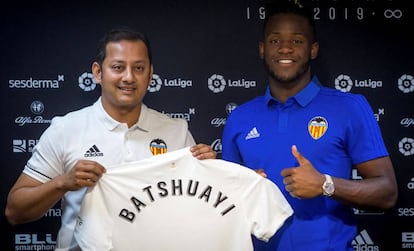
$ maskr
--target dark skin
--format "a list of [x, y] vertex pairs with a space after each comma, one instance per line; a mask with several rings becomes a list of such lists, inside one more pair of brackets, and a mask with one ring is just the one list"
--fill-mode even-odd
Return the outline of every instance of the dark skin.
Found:
[[[315, 40], [311, 27], [307, 19], [301, 16], [292, 14], [276, 14], [270, 18], [265, 30], [264, 41], [259, 44], [259, 52], [269, 76], [269, 85], [272, 96], [283, 103], [290, 97], [294, 96], [310, 82], [312, 76], [311, 72], [310, 61], [317, 57], [319, 45]], [[397, 184], [392, 163], [389, 157], [383, 157], [357, 164], [355, 167], [363, 178], [362, 180], [350, 180], [332, 177], [335, 185], [335, 192], [332, 198], [353, 207], [363, 209], [390, 209], [395, 205], [398, 195]], [[281, 172], [286, 190], [294, 197], [304, 199], [323, 195], [322, 185], [325, 180], [324, 174], [320, 173], [307, 158], [299, 152], [296, 146], [292, 146], [292, 154], [297, 160], [299, 166], [285, 168]], [[257, 169], [258, 173], [265, 177], [267, 176], [262, 169]]]

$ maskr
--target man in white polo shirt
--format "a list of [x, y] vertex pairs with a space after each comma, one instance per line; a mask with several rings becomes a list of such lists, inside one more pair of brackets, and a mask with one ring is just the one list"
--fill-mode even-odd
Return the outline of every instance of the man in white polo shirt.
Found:
[[94, 187], [89, 189], [82, 204], [75, 232], [75, 236], [81, 248], [89, 251], [126, 250], [153, 251], [157, 250], [168, 251], [253, 251], [251, 234], [266, 242], [279, 229], [293, 212], [291, 207], [276, 185], [252, 170], [237, 164], [218, 159], [199, 160], [193, 157], [188, 148], [179, 150], [138, 161], [110, 167]]
[[189, 149], [195, 157], [202, 159], [216, 157], [216, 153], [208, 145], [200, 144], [196, 145], [185, 120], [172, 119], [163, 114], [149, 108], [142, 103], [153, 74], [150, 46], [144, 35], [128, 29], [112, 30], [103, 38], [100, 44], [96, 61], [91, 65], [95, 80], [101, 85], [101, 97], [92, 105], [53, 119], [51, 124], [42, 135], [23, 171], [9, 193], [5, 213], [9, 222], [13, 225], [29, 222], [39, 219], [60, 200], [62, 209], [61, 226], [57, 239], [56, 250], [80, 250], [73, 236], [77, 216], [87, 187], [92, 187], [109, 166], [140, 160], [185, 147], [194, 146]]

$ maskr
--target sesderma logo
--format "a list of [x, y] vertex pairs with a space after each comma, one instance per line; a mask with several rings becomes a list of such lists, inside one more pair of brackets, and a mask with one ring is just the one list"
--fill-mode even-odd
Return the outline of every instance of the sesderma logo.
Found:
[[58, 74], [57, 79], [34, 79], [31, 77], [28, 79], [13, 79], [9, 80], [9, 88], [12, 89], [56, 89], [60, 88], [60, 83], [64, 82], [64, 75], [59, 75]]
[[166, 115], [171, 118], [176, 118], [183, 119], [189, 121], [191, 120], [191, 116], [196, 114], [196, 109], [194, 108], [188, 108], [188, 112], [168, 112], [162, 111], [160, 112]]

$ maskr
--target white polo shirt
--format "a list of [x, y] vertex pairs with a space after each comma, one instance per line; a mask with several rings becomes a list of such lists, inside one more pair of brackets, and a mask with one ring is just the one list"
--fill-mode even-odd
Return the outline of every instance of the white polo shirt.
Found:
[[276, 232], [293, 212], [291, 207], [276, 185], [269, 180], [260, 176], [252, 170], [237, 164], [218, 159], [199, 160], [193, 157], [188, 148], [187, 148], [135, 162], [115, 166], [102, 176], [95, 187], [89, 189], [84, 198], [75, 231], [75, 237], [83, 250], [94, 251], [123, 250], [156, 251], [248, 251], [253, 250], [251, 235], [266, 241]]
[[[50, 126], [44, 131], [38, 143], [33, 150], [33, 154], [22, 171], [26, 174], [41, 182], [46, 182], [69, 171], [79, 159], [95, 160], [108, 169], [117, 164], [141, 160], [168, 151], [172, 151], [196, 144], [189, 130], [187, 122], [181, 119], [173, 119], [144, 105], [142, 107], [138, 123], [130, 128], [125, 124], [120, 123], [111, 118], [104, 110], [100, 98], [92, 105], [53, 119]], [[72, 192], [67, 192], [61, 201], [62, 209], [62, 223], [57, 240], [56, 250], [77, 250], [68, 248], [75, 245], [73, 235], [76, 219], [86, 189]]]

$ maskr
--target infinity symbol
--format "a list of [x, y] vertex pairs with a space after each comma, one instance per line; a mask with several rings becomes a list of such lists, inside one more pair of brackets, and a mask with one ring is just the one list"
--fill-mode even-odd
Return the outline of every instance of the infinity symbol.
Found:
[[394, 18], [398, 19], [402, 17], [402, 11], [399, 9], [394, 10], [388, 9], [387, 8], [384, 12], [384, 17], [388, 19]]

